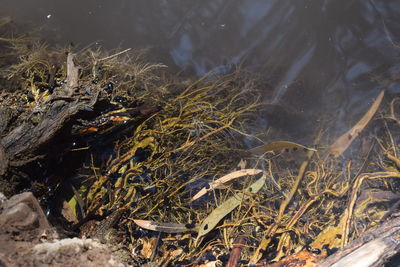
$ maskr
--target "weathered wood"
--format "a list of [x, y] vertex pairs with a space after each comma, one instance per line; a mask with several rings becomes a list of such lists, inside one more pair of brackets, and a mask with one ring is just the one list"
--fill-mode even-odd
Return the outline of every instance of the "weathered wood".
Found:
[[1, 143], [1, 138], [0, 141], [0, 176], [5, 174], [6, 171], [8, 167], [8, 160], [7, 156], [5, 152], [5, 150]]
[[67, 86], [65, 87], [64, 88], [65, 93], [69, 96], [71, 96], [74, 92], [77, 87], [78, 87], [79, 69], [76, 65], [75, 67], [74, 60], [73, 62], [75, 55], [76, 54], [68, 53], [67, 60]]
[[[89, 85], [93, 88], [88, 96], [86, 92], [75, 92], [79, 85], [78, 83], [79, 69], [73, 62], [74, 54], [69, 53], [67, 60], [67, 82], [61, 90], [57, 90], [43, 102], [32, 110], [30, 115], [18, 126], [4, 136], [0, 141], [0, 145], [3, 149], [0, 148], [0, 156], [8, 159], [10, 161], [0, 165], [0, 176], [6, 172], [7, 166], [23, 166], [41, 157], [39, 150], [41, 148], [53, 139], [73, 116], [79, 112], [85, 110], [92, 110], [98, 99], [100, 89], [93, 85]], [[32, 117], [38, 117], [34, 123]]]
[[400, 218], [397, 217], [382, 224], [374, 229], [363, 234], [352, 242], [345, 248], [330, 256], [317, 265], [321, 267], [336, 266], [346, 266], [369, 267], [382, 266], [392, 257], [400, 252]]
[[33, 125], [31, 122], [27, 121], [18, 126], [2, 139], [1, 143], [4, 147], [8, 156], [11, 161], [18, 161], [26, 159], [26, 155], [35, 152], [39, 147], [52, 139], [72, 116], [85, 109], [85, 104], [90, 105], [90, 103], [86, 103], [78, 98], [71, 103], [61, 100], [54, 102], [41, 121], [37, 125]]

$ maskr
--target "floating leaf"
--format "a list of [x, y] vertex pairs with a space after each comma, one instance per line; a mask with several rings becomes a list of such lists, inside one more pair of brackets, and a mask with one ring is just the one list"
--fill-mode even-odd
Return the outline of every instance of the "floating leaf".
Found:
[[211, 213], [202, 223], [199, 228], [198, 235], [196, 242], [200, 239], [199, 238], [205, 235], [215, 228], [215, 227], [221, 220], [238, 206], [242, 203], [243, 200], [247, 199], [251, 195], [248, 193], [257, 193], [263, 186], [266, 180], [266, 175], [264, 175], [248, 187], [241, 193], [239, 193], [231, 197], [211, 212]]
[[214, 189], [222, 189], [227, 182], [240, 177], [248, 175], [254, 175], [258, 174], [262, 172], [262, 170], [258, 169], [242, 169], [244, 170], [235, 171], [224, 176], [210, 183], [208, 188], [203, 188], [194, 196], [193, 196], [191, 200], [193, 201], [199, 198], [204, 195], [209, 191], [213, 190]]
[[351, 144], [354, 140], [359, 134], [366, 126], [372, 118], [376, 112], [379, 107], [384, 95], [384, 91], [382, 91], [377, 97], [373, 104], [372, 104], [370, 108], [356, 125], [347, 132], [338, 138], [330, 147], [330, 153], [335, 157], [340, 156]]
[[184, 224], [166, 223], [160, 223], [148, 220], [133, 220], [135, 224], [136, 224], [140, 227], [148, 230], [169, 233], [179, 233], [193, 231], [197, 231], [197, 227], [195, 224], [194, 227], [187, 227], [189, 226]]
[[253, 148], [249, 150], [250, 153], [259, 154], [263, 154], [270, 151], [275, 151], [285, 149], [294, 149], [292, 148], [304, 149], [313, 151], [317, 151], [315, 149], [304, 146], [293, 142], [287, 141], [275, 141], [277, 142], [273, 142], [269, 143]]

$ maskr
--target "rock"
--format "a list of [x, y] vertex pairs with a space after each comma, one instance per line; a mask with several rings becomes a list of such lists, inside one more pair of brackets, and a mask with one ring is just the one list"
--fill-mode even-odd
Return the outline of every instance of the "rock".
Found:
[[107, 246], [91, 239], [67, 238], [59, 240], [59, 236], [56, 232], [50, 225], [36, 198], [29, 192], [12, 196], [8, 201], [1, 192], [0, 195], [0, 266], [72, 266], [87, 266], [91, 267], [106, 266], [117, 267], [130, 266], [120, 262], [113, 254], [112, 250]]
[[19, 230], [28, 229], [37, 229], [46, 230], [50, 228], [48, 221], [38, 202], [31, 192], [24, 192], [26, 193], [19, 194], [12, 197], [7, 201], [5, 201], [2, 205], [3, 210], [0, 216], [0, 228], [9, 227], [15, 227]]

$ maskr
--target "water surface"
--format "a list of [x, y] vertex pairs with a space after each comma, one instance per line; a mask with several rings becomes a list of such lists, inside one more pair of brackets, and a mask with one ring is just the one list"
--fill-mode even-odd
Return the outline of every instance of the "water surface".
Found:
[[242, 62], [260, 74], [269, 84], [264, 93], [265, 102], [272, 104], [271, 109], [260, 115], [259, 120], [260, 130], [273, 125], [293, 139], [305, 140], [317, 123], [318, 115], [329, 114], [335, 129], [338, 133], [345, 131], [361, 117], [380, 90], [385, 89], [392, 93], [399, 92], [398, 63], [400, 36], [396, 35], [400, 31], [400, 2], [395, 0], [378, 1], [368, 0], [202, 0], [87, 0], [83, 1], [71, 0], [0, 0], [0, 14], [11, 16], [28, 24], [40, 27], [51, 34], [53, 39], [62, 44], [74, 43], [84, 45], [99, 41], [107, 48], [123, 47], [150, 48], [149, 56], [154, 60], [166, 63], [174, 70], [182, 70], [199, 76], [211, 71], [222, 74], [231, 71], [233, 65]]

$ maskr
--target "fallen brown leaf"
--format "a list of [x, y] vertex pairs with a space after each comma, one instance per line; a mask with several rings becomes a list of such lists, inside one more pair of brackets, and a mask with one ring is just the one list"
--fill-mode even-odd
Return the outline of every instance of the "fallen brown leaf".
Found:
[[339, 157], [351, 144], [354, 140], [359, 134], [366, 126], [375, 114], [379, 107], [384, 95], [384, 91], [382, 91], [377, 97], [373, 104], [372, 104], [370, 108], [364, 115], [357, 123], [356, 125], [347, 132], [338, 138], [330, 147], [330, 153], [335, 157]]
[[193, 201], [199, 198], [204, 195], [208, 192], [215, 189], [222, 189], [224, 188], [224, 184], [230, 181], [243, 176], [250, 175], [254, 175], [258, 174], [262, 172], [262, 170], [258, 169], [243, 169], [241, 170], [232, 172], [210, 183], [208, 188], [202, 188], [196, 195], [192, 197], [191, 201]]

